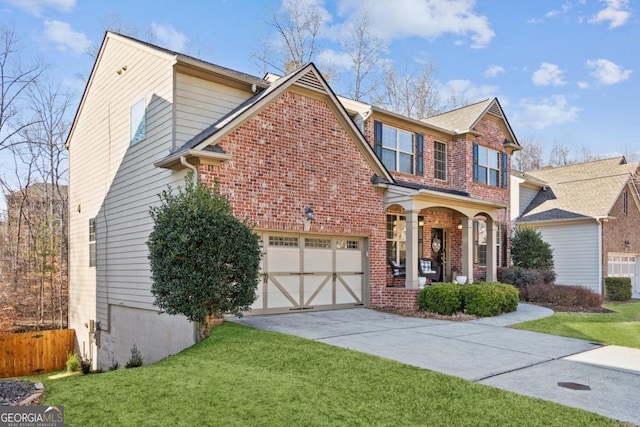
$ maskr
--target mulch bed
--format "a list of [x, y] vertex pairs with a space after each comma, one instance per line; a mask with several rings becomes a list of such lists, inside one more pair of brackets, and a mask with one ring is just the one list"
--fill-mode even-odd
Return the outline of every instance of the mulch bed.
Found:
[[34, 383], [26, 381], [12, 380], [0, 380], [0, 406], [14, 406], [19, 404], [31, 396], [36, 392], [36, 387]]

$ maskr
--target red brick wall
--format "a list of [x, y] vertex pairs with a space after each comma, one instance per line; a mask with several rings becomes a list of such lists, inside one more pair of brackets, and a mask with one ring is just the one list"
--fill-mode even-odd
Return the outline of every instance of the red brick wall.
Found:
[[418, 309], [418, 297], [419, 289], [396, 288], [378, 287], [371, 291], [371, 307], [405, 309], [414, 311]]
[[[636, 254], [640, 253], [640, 212], [634, 200], [633, 193], [635, 190], [632, 186], [628, 186], [623, 190], [627, 192], [628, 208], [628, 212], [626, 215], [623, 210], [623, 197], [622, 192], [611, 210], [610, 215], [613, 218], [603, 224], [603, 270], [602, 275], [606, 278], [608, 271], [608, 252]], [[629, 241], [631, 248], [625, 248], [625, 241]]]
[[286, 92], [261, 111], [223, 139], [219, 146], [233, 158], [217, 167], [206, 165], [200, 167], [200, 179], [211, 186], [218, 179], [221, 191], [229, 198], [236, 216], [250, 219], [258, 229], [304, 232], [304, 207], [313, 207], [315, 215], [310, 232], [365, 236], [369, 238], [371, 295], [376, 295], [375, 288], [386, 287], [385, 225], [382, 193], [376, 191], [370, 181], [373, 171], [327, 105], [322, 101]]

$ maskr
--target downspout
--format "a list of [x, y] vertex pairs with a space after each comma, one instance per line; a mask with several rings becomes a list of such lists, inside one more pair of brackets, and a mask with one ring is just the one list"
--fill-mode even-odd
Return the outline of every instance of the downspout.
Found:
[[603, 252], [603, 236], [602, 229], [603, 231], [602, 224], [604, 218], [598, 217], [596, 219], [598, 226], [598, 281], [600, 293], [604, 298], [603, 279], [603, 264], [602, 260]]
[[180, 157], [180, 162], [183, 166], [192, 170], [193, 172], [193, 185], [197, 184], [198, 180], [198, 172], [197, 167], [187, 162], [185, 155]]

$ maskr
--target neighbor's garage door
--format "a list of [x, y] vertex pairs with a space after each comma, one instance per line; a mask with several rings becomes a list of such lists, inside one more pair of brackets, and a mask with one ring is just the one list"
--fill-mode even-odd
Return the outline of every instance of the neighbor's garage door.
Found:
[[630, 277], [632, 285], [632, 292], [635, 294], [640, 294], [640, 255], [626, 254], [616, 254], [608, 253], [608, 276], [613, 277]]
[[365, 240], [361, 238], [333, 236], [288, 234], [263, 234], [262, 280], [258, 287], [258, 298], [252, 306], [251, 314], [282, 313], [296, 312], [304, 310], [322, 310], [363, 306], [365, 297], [365, 269], [364, 246]]

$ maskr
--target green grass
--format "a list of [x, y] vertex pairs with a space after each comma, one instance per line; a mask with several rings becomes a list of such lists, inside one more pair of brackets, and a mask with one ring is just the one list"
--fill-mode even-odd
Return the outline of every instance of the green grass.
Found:
[[589, 412], [519, 395], [377, 357], [351, 351], [296, 337], [253, 329], [230, 323], [214, 328], [210, 338], [193, 347], [150, 366], [55, 380], [44, 380], [46, 389], [44, 405], [64, 405], [66, 426], [308, 426], [316, 425], [377, 426], [466, 426], [551, 426], [620, 425], [615, 421]]
[[556, 313], [549, 317], [533, 321], [525, 322], [514, 326], [514, 328], [570, 337], [593, 341], [611, 345], [616, 345], [636, 348], [640, 348], [640, 301], [631, 303], [611, 303], [603, 304], [603, 307], [616, 311], [613, 313]]

